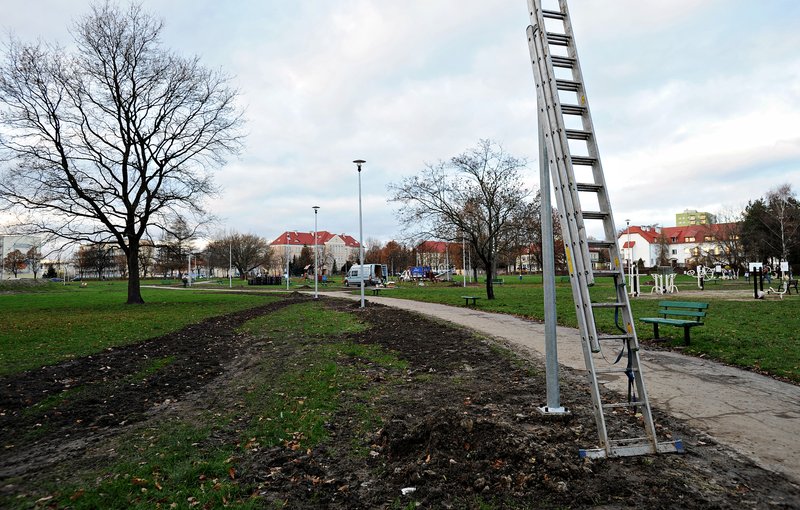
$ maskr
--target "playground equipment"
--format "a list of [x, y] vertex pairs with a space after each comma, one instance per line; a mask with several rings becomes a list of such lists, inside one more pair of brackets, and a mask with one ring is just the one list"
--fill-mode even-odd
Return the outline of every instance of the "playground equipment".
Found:
[[675, 284], [675, 273], [669, 273], [667, 274], [653, 274], [649, 275], [654, 279], [654, 285], [651, 290], [651, 294], [655, 293], [660, 295], [665, 294], [678, 293], [678, 288]]
[[689, 270], [685, 271], [685, 274], [696, 278], [698, 287], [702, 290], [704, 289], [704, 285], [706, 281], [711, 280], [715, 278], [714, 268], [698, 265], [695, 270]]
[[641, 284], [640, 279], [640, 274], [638, 270], [638, 266], [632, 263], [626, 276], [628, 280], [629, 295], [634, 297], [638, 297], [640, 293]]
[[[591, 394], [600, 447], [581, 450], [581, 457], [615, 457], [684, 450], [681, 441], [658, 442], [639, 358], [639, 347], [629, 301], [608, 191], [604, 177], [566, 0], [558, 0], [558, 11], [541, 9], [542, 0], [528, 0], [531, 23], [527, 30], [536, 88], [540, 124], [544, 133], [545, 146], [556, 196], [573, 296], [587, 371], [591, 386]], [[628, 402], [609, 402], [607, 396], [601, 394], [597, 374], [622, 373], [628, 378]], [[597, 277], [613, 277], [616, 296], [611, 302], [593, 302], [588, 291]], [[617, 360], [627, 351], [627, 366], [623, 368], [613, 366], [603, 354], [601, 345], [620, 344], [622, 349]], [[594, 314], [612, 312], [619, 334], [598, 334]], [[606, 270], [593, 270], [589, 248], [608, 249], [610, 257], [610, 268]], [[588, 240], [584, 220], [598, 220], [602, 222], [604, 238], [600, 240]], [[581, 206], [580, 193], [589, 194], [589, 203], [599, 205], [598, 210], [585, 209]], [[607, 420], [622, 420], [621, 427], [607, 427]], [[640, 416], [642, 420], [631, 420], [631, 414], [622, 412], [625, 408]], [[615, 438], [609, 438], [609, 430], [619, 430]], [[581, 129], [567, 128], [579, 124]]]

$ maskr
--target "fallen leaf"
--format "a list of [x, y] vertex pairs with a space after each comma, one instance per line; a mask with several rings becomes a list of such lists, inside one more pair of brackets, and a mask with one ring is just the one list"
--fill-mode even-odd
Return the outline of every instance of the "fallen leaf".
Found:
[[230, 467], [228, 471], [229, 476], [232, 480], [235, 479], [236, 472], [234, 468], [235, 467]]

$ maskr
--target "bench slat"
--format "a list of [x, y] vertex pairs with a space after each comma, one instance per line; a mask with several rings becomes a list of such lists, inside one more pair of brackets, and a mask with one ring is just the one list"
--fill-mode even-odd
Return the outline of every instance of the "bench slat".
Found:
[[660, 318], [640, 318], [639, 320], [646, 323], [655, 323], [678, 326], [688, 326], [690, 327], [704, 325], [702, 322], [687, 320], [674, 319]]
[[657, 313], [664, 315], [686, 316], [699, 317], [705, 317], [707, 312], [701, 311], [696, 311], [677, 309], [678, 310], [668, 309], [662, 309]]
[[709, 307], [709, 303], [697, 302], [690, 302], [668, 301], [660, 301], [658, 304], [659, 307], [668, 308], [666, 307], [673, 308], [673, 307], [682, 308], [706, 309]]

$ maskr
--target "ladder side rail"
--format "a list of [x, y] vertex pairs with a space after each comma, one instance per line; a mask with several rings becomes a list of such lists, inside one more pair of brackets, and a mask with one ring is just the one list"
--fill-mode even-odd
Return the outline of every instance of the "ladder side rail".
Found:
[[[585, 363], [590, 379], [594, 384], [590, 384], [594, 415], [602, 449], [608, 451], [609, 446], [606, 423], [602, 407], [602, 400], [596, 380], [594, 361], [591, 354], [590, 324], [594, 327], [594, 320], [591, 309], [584, 300], [585, 295], [582, 291], [578, 275], [573, 273], [570, 278], [573, 296], [576, 307], [576, 311]], [[536, 36], [536, 28], [529, 26], [527, 30], [529, 47], [536, 86], [539, 114], [539, 121], [543, 123], [543, 133], [551, 132], [548, 110], [552, 110], [546, 98], [546, 90], [540, 65], [544, 59], [540, 57], [537, 45], [543, 43], [542, 39]], [[562, 188], [559, 184], [560, 176], [556, 160], [552, 159], [548, 163], [551, 168], [551, 174], [556, 191], [555, 195], [560, 215], [564, 216], [564, 212], [567, 208], [566, 201], [571, 199], [570, 195], [565, 196]], [[574, 255], [568, 244], [569, 231], [570, 223], [564, 219], [563, 224], [566, 228], [562, 228], [567, 259], [573, 272], [576, 263]], [[555, 147], [551, 137], [545, 136], [549, 154], [555, 154]], [[587, 318], [587, 309], [590, 314]], [[529, 0], [530, 5], [534, 0]], [[531, 10], [532, 15], [536, 10]]]
[[[596, 132], [594, 128], [586, 87], [581, 68], [577, 48], [577, 43], [572, 28], [571, 19], [566, 0], [559, 0], [559, 6], [563, 16], [564, 32], [570, 42], [567, 46], [568, 57], [573, 60], [572, 71], [573, 81], [580, 84], [579, 97], [581, 106], [585, 107], [585, 111], [581, 117], [582, 125], [585, 132], [591, 133], [591, 139], [587, 141], [588, 156], [595, 160], [592, 169], [594, 183], [600, 185], [601, 189], [598, 193], [598, 202], [600, 209], [608, 214], [608, 222], [604, 221], [604, 234], [606, 240], [616, 240], [616, 232], [614, 228], [611, 205], [608, 199], [608, 189], [602, 168], [602, 164], [597, 146]], [[613, 257], [614, 253], [610, 253], [612, 261], [619, 259], [618, 254], [616, 259]], [[615, 242], [615, 251], [619, 251]], [[624, 275], [620, 266], [620, 275]]]
[[591, 266], [591, 260], [586, 242], [585, 227], [583, 221], [578, 193], [576, 188], [569, 145], [563, 122], [563, 115], [558, 94], [557, 81], [553, 68], [543, 13], [535, 0], [528, 0], [529, 7], [536, 45], [536, 51], [532, 56], [537, 54], [542, 58], [534, 62], [539, 68], [546, 97], [548, 123], [546, 133], [550, 135], [549, 146], [553, 146], [552, 157], [557, 162], [561, 188], [557, 192], [569, 194], [568, 210], [564, 211], [568, 225], [573, 226], [570, 250], [575, 254], [576, 264], [575, 269], [587, 282], [590, 287], [594, 282]]
[[[563, 203], [559, 205], [567, 257], [568, 261], [574, 261], [574, 265], [569, 268], [572, 276], [584, 279], [586, 285], [577, 285], [574, 295], [581, 297], [575, 301], [577, 314], [585, 316], [585, 321], [587, 325], [586, 334], [591, 349], [595, 352], [599, 351], [598, 335], [588, 287], [594, 284], [591, 260], [580, 210], [579, 196], [576, 188], [570, 152], [559, 99], [555, 76], [547, 43], [547, 32], [542, 29], [544, 21], [542, 11], [534, 6], [533, 13], [538, 24], [533, 27], [533, 44], [532, 57], [534, 68], [538, 70], [538, 84], [544, 97], [545, 113], [548, 123], [545, 135], [550, 151], [551, 167], [556, 166], [552, 174], [557, 197], [560, 193], [563, 197]], [[565, 231], [564, 224], [568, 227]]]
[[[594, 182], [602, 186], [598, 193], [598, 203], [602, 211], [606, 211], [608, 215], [604, 221], [604, 229], [605, 239], [616, 241], [616, 231], [614, 226], [612, 209], [600, 157], [592, 118], [579, 59], [576, 42], [572, 28], [570, 15], [566, 0], [559, 0], [559, 6], [564, 18], [564, 31], [571, 43], [567, 49], [569, 57], [573, 59], [572, 78], [583, 87], [582, 94], [582, 104], [586, 109], [581, 117], [584, 131], [592, 133], [592, 139], [587, 143], [588, 155], [596, 160], [592, 169]], [[641, 373], [638, 338], [628, 295], [624, 286], [616, 285], [617, 302], [624, 303], [623, 310], [623, 322], [630, 338], [627, 342], [627, 348], [631, 350], [632, 362], [632, 367], [635, 371], [634, 384], [640, 399], [644, 404], [641, 409], [643, 416], [645, 432], [649, 438], [655, 452], [658, 448], [656, 432], [645, 384]], [[610, 250], [610, 259], [614, 261], [619, 274], [619, 281], [624, 281], [624, 275], [620, 256], [618, 243], [614, 242], [613, 246]]]
[[[561, 183], [563, 167], [553, 155], [559, 151], [552, 138], [552, 124], [557, 122], [552, 116], [552, 95], [548, 97], [549, 90], [545, 84], [545, 80], [543, 67], [544, 59], [541, 55], [541, 46], [543, 42], [541, 38], [541, 30], [529, 25], [528, 30], [529, 45], [537, 91], [540, 121], [543, 123], [545, 138], [548, 147], [549, 159], [557, 203], [562, 221], [562, 234], [572, 282], [578, 281], [580, 273], [574, 270], [581, 265], [581, 261], [576, 259], [572, 239], [577, 233], [574, 225], [565, 215], [572, 207], [570, 195], [563, 192], [563, 187]], [[578, 319], [581, 323], [581, 331], [583, 339], [588, 341], [587, 334], [589, 330], [585, 311], [586, 307], [585, 296], [582, 292], [574, 292], [573, 296], [576, 303]]]
[[562, 218], [562, 234], [564, 238], [570, 272], [573, 277], [584, 276], [586, 269], [583, 259], [578, 257], [581, 251], [581, 247], [578, 243], [580, 232], [573, 213], [576, 207], [573, 201], [573, 196], [566, 191], [569, 180], [567, 174], [568, 155], [564, 155], [564, 146], [556, 142], [559, 123], [557, 107], [557, 94], [550, 70], [547, 65], [547, 54], [544, 49], [545, 42], [541, 29], [535, 25], [532, 29], [533, 63], [537, 85], [537, 95], [541, 94], [542, 101], [540, 110], [545, 119], [545, 137], [548, 147], [549, 163], [552, 169], [553, 181], [557, 198], [560, 198], [559, 207], [559, 213]]

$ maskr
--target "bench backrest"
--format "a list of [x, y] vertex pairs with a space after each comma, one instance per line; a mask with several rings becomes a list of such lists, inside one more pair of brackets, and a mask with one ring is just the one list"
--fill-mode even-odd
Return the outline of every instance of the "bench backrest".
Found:
[[658, 313], [665, 316], [678, 316], [686, 318], [694, 318], [695, 321], [700, 322], [702, 318], [706, 316], [706, 311], [709, 307], [709, 303], [693, 302], [667, 301], [660, 301], [658, 304], [660, 308]]

